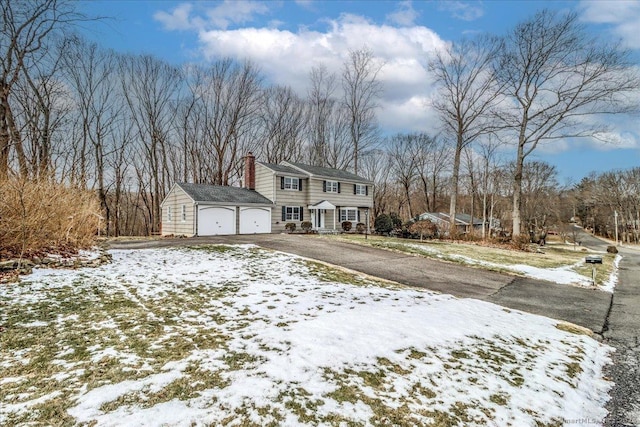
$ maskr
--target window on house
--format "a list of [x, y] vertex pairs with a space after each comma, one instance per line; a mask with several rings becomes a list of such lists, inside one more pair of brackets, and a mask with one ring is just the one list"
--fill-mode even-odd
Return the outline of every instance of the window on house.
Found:
[[325, 192], [339, 193], [340, 191], [340, 186], [339, 182], [335, 181], [325, 181], [324, 184], [325, 189], [324, 187]]
[[172, 221], [172, 211], [171, 207], [167, 207], [167, 217], [168, 221]]
[[301, 219], [301, 207], [288, 206], [286, 207], [285, 208], [285, 220], [288, 221], [300, 221]]
[[186, 205], [183, 204], [181, 207], [181, 220], [184, 222], [186, 222], [187, 217], [186, 212]]
[[340, 211], [340, 222], [349, 221], [353, 222], [357, 222], [358, 220], [358, 209], [356, 208], [341, 208]]
[[368, 195], [368, 190], [366, 185], [356, 184], [354, 186], [354, 194], [358, 195], [362, 195], [364, 196]]
[[299, 188], [299, 180], [298, 178], [290, 177], [284, 177], [284, 184], [283, 188], [289, 190], [298, 190]]

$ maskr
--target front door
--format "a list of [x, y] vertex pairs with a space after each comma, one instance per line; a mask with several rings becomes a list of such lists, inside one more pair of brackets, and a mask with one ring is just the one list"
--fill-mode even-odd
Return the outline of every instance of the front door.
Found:
[[321, 229], [325, 227], [325, 210], [323, 209], [317, 209], [316, 212], [316, 228]]

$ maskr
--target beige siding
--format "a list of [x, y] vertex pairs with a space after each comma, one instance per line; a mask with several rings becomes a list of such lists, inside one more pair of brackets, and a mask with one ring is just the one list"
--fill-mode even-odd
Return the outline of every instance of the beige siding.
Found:
[[[272, 216], [272, 232], [280, 232], [285, 231], [285, 225], [287, 222], [291, 222], [295, 223], [298, 230], [301, 228], [301, 223], [305, 221], [311, 221], [310, 214], [307, 207], [309, 203], [307, 193], [308, 179], [302, 179], [302, 191], [296, 190], [285, 190], [280, 188], [280, 175], [274, 178], [276, 190], [275, 193], [275, 207]], [[302, 221], [282, 221], [282, 206], [303, 206]]]
[[324, 200], [326, 200], [334, 205], [338, 207], [364, 207], [373, 208], [373, 190], [372, 185], [369, 185], [368, 195], [366, 196], [353, 194], [353, 189], [354, 183], [350, 182], [340, 182], [341, 193], [323, 192], [323, 179], [311, 179], [309, 195], [309, 203], [314, 204]]
[[259, 163], [256, 163], [256, 191], [268, 199], [274, 201], [274, 192], [275, 176], [274, 172], [270, 169]]
[[[163, 202], [162, 207], [162, 235], [181, 235], [192, 236], [195, 234], [194, 229], [195, 207], [191, 198], [178, 186], [175, 184]], [[182, 206], [185, 205], [186, 215], [186, 220], [182, 219]], [[168, 220], [168, 207], [171, 207], [171, 221]]]

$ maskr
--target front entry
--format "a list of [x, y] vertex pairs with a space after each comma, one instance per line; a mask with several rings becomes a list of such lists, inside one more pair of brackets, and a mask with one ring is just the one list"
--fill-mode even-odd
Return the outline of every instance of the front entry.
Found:
[[316, 228], [321, 229], [325, 227], [325, 210], [323, 209], [317, 209], [316, 212]]

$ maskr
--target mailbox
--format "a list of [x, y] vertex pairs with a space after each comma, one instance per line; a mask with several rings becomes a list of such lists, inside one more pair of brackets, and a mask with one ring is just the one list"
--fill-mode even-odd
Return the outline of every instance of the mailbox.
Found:
[[585, 262], [588, 264], [602, 264], [603, 262], [603, 260], [602, 256], [588, 256], [585, 258]]

